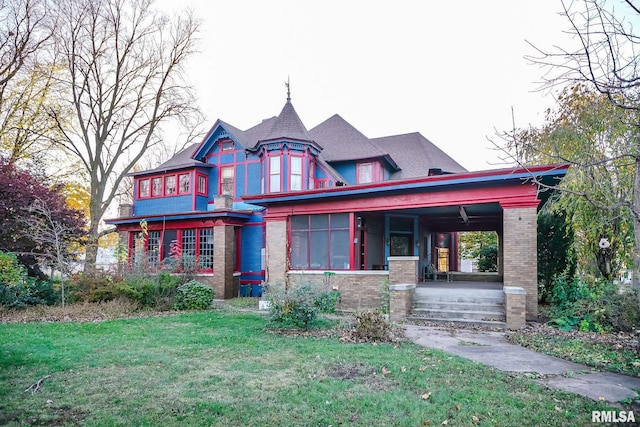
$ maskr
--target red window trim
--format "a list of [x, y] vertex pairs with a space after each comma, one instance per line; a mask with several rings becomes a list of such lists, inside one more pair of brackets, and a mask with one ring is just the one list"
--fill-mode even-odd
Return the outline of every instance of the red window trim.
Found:
[[[208, 196], [209, 190], [208, 185], [209, 187], [208, 177], [207, 175], [199, 172], [197, 172], [196, 175], [195, 183], [196, 187], [196, 193], [197, 195], [201, 195]], [[204, 179], [204, 191], [202, 192], [201, 193], [200, 188], [199, 181], [201, 177]]]
[[[166, 197], [181, 196], [192, 194], [194, 185], [192, 177], [193, 177], [193, 172], [176, 172], [174, 173], [155, 175], [136, 179], [137, 198], [141, 200], [160, 198]], [[174, 193], [167, 194], [166, 189], [166, 183], [167, 177], [175, 176], [175, 182], [176, 188]], [[189, 192], [184, 192], [180, 190], [180, 175], [187, 175], [189, 178]], [[160, 194], [153, 194], [152, 181], [157, 178], [161, 178], [162, 188]], [[148, 181], [149, 185], [148, 195], [144, 197], [141, 193], [141, 181]]]

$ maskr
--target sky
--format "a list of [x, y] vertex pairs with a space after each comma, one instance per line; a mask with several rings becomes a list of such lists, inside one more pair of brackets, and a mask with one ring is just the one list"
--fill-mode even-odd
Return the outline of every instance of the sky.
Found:
[[293, 106], [308, 130], [337, 113], [369, 138], [419, 132], [469, 170], [481, 170], [505, 167], [504, 156], [489, 140], [500, 143], [497, 133], [517, 127], [538, 126], [543, 122], [545, 109], [555, 106], [554, 94], [538, 89], [545, 70], [527, 61], [524, 56], [536, 54], [527, 41], [541, 48], [549, 48], [566, 40], [567, 20], [560, 15], [560, 0], [517, 1], [509, 0], [476, 1], [379, 0], [232, 0], [158, 0], [156, 4], [163, 10], [172, 13], [190, 6], [202, 20], [200, 52], [191, 60], [187, 72], [187, 81], [195, 87], [199, 105], [207, 119], [206, 127], [212, 126], [218, 118], [244, 130], [280, 113], [287, 96], [285, 82], [289, 80]]

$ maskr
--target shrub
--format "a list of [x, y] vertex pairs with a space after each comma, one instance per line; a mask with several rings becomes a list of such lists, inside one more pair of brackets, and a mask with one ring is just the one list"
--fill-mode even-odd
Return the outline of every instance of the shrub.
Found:
[[24, 280], [27, 276], [26, 270], [18, 260], [17, 256], [13, 253], [0, 252], [0, 284], [7, 286], [13, 286]]
[[177, 310], [203, 310], [208, 308], [212, 304], [215, 294], [212, 288], [196, 281], [190, 281], [177, 288], [174, 307]]
[[382, 311], [378, 309], [365, 311], [355, 314], [356, 322], [353, 334], [354, 338], [361, 341], [372, 342], [385, 342], [391, 340], [391, 327]]
[[551, 302], [555, 304], [552, 310], [553, 319], [550, 324], [565, 330], [576, 329], [586, 332], [623, 331], [630, 331], [640, 326], [640, 314], [637, 308], [637, 290], [629, 289], [621, 292], [620, 288], [611, 282], [599, 281], [587, 284], [576, 279], [569, 283], [564, 280], [557, 280], [553, 288]]
[[31, 305], [54, 305], [58, 298], [58, 294], [51, 282], [39, 280], [31, 277], [26, 277], [14, 285], [9, 286], [4, 284], [0, 284], [0, 305], [10, 308], [24, 308]]
[[324, 291], [315, 296], [314, 304], [318, 310], [322, 313], [335, 313], [337, 304], [339, 300], [341, 294], [337, 291]]
[[[267, 285], [267, 293], [270, 304], [270, 312], [272, 321], [280, 324], [305, 329], [309, 329], [312, 324], [317, 318], [320, 312], [320, 306], [329, 306], [331, 297], [327, 295], [326, 297], [318, 298], [322, 293], [319, 286], [315, 286], [309, 283], [304, 283], [288, 289], [279, 286]], [[336, 302], [338, 297], [334, 295]]]

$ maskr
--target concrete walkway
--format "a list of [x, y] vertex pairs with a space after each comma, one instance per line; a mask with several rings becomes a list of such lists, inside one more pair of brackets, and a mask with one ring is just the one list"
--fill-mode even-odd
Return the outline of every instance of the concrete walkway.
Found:
[[596, 401], [603, 400], [614, 405], [623, 400], [631, 398], [637, 399], [639, 393], [633, 389], [640, 389], [640, 378], [613, 373], [592, 371], [590, 367], [533, 351], [508, 342], [504, 332], [471, 330], [433, 326], [422, 326], [405, 324], [405, 334], [407, 338], [419, 345], [440, 350], [491, 366], [502, 371], [530, 375], [537, 382], [548, 387], [567, 391], [587, 397]]

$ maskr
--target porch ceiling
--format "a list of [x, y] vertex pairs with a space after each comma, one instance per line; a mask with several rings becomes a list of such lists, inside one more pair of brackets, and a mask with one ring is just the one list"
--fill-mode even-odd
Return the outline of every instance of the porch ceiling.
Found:
[[[471, 205], [431, 207], [399, 210], [397, 211], [387, 212], [388, 214], [411, 215], [417, 215], [421, 217], [421, 221], [428, 225], [430, 230], [438, 232], [473, 231], [501, 231], [503, 221], [502, 209], [498, 202]], [[461, 212], [461, 208], [464, 209], [464, 216]]]

